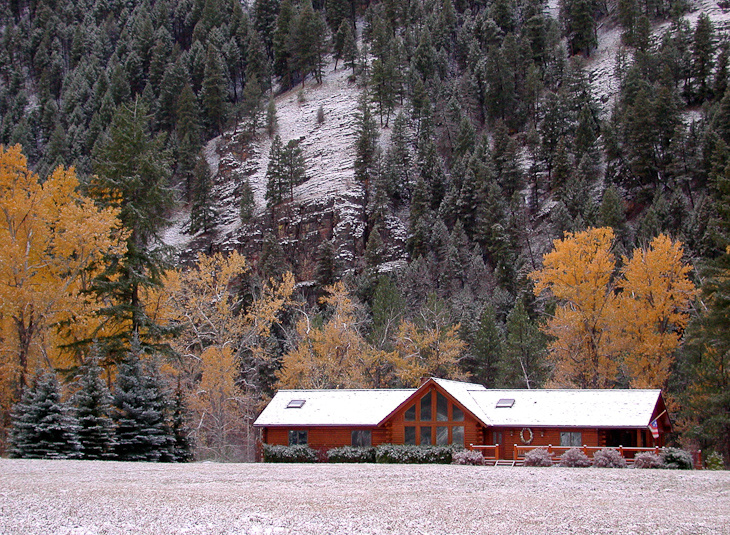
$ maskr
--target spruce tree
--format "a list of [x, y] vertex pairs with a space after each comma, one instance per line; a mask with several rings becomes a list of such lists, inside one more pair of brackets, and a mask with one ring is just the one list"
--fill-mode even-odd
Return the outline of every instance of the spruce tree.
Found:
[[193, 201], [190, 218], [190, 222], [189, 231], [194, 234], [201, 231], [205, 234], [214, 228], [218, 214], [214, 207], [215, 201], [215, 197], [213, 191], [213, 180], [210, 171], [209, 166], [202, 153], [199, 153], [194, 171]]
[[80, 443], [80, 454], [82, 459], [105, 460], [114, 458], [115, 438], [114, 424], [111, 418], [111, 396], [105, 382], [101, 376], [102, 369], [98, 364], [97, 358], [93, 358], [82, 368], [82, 372], [78, 380], [78, 390], [74, 395], [71, 402], [75, 409], [78, 426], [78, 439]]
[[504, 336], [498, 324], [495, 310], [493, 306], [487, 305], [482, 312], [477, 329], [473, 336], [471, 350], [464, 360], [463, 368], [470, 373], [472, 381], [483, 385], [487, 388], [496, 388], [504, 351]]
[[171, 429], [173, 441], [172, 454], [172, 459], [176, 462], [189, 462], [193, 460], [194, 446], [187, 418], [188, 411], [183, 390], [179, 381], [174, 394], [172, 406], [172, 416]]
[[174, 442], [169, 423], [169, 402], [154, 359], [142, 364], [139, 344], [133, 341], [132, 348], [118, 368], [113, 398], [113, 416], [116, 426], [116, 442], [115, 453], [120, 461], [174, 461]]
[[11, 415], [11, 426], [9, 439], [11, 456], [21, 458], [61, 459], [78, 458], [80, 447], [77, 434], [77, 423], [68, 406], [61, 401], [60, 387], [55, 372], [45, 372], [36, 375], [30, 387], [25, 391], [21, 400], [13, 408]]
[[547, 376], [547, 368], [545, 360], [546, 342], [545, 337], [536, 324], [528, 315], [523, 298], [519, 298], [507, 318], [506, 327], [507, 331], [502, 362], [499, 364], [500, 372], [498, 382], [500, 388], [538, 388], [542, 386]]
[[202, 108], [209, 133], [216, 135], [221, 134], [225, 125], [227, 114], [228, 96], [228, 92], [219, 51], [215, 48], [213, 44], [209, 44], [207, 50], [204, 76], [200, 98]]
[[255, 208], [255, 202], [254, 193], [249, 181], [246, 177], [241, 184], [240, 197], [240, 213], [241, 221], [245, 223], [250, 221], [253, 217]]
[[378, 151], [377, 141], [379, 136], [379, 132], [371, 111], [368, 92], [364, 91], [360, 98], [357, 111], [355, 115], [356, 133], [355, 150], [355, 178], [367, 187], [374, 177], [375, 167]]

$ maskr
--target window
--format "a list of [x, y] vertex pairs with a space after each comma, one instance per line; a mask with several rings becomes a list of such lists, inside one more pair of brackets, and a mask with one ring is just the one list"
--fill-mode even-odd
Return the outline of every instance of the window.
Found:
[[421, 408], [421, 413], [420, 417], [421, 421], [432, 421], [431, 398], [431, 394], [430, 392], [421, 398], [421, 403], [420, 410]]
[[296, 400], [290, 400], [286, 408], [302, 408], [306, 401], [307, 400], [298, 399], [294, 399]]
[[561, 446], [565, 446], [578, 447], [582, 445], [582, 432], [560, 432]]
[[432, 445], [432, 438], [431, 440], [432, 432], [431, 427], [420, 427], [420, 440], [419, 445]]
[[405, 411], [404, 418], [407, 421], [415, 421], [416, 419], [416, 405], [414, 404]]
[[436, 397], [436, 417], [437, 421], [448, 421], [448, 402], [446, 397], [439, 392], [437, 392]]
[[371, 430], [353, 430], [351, 434], [351, 445], [355, 447], [370, 447], [372, 442], [371, 439]]
[[291, 430], [288, 432], [289, 444], [290, 446], [297, 445], [308, 445], [308, 431], [304, 430]]
[[452, 420], [455, 421], [464, 421], [464, 414], [462, 410], [458, 407], [456, 405], [452, 405]]
[[405, 438], [404, 443], [407, 445], [416, 445], [416, 427], [412, 426], [405, 426]]
[[436, 429], [436, 445], [448, 445], [449, 443], [448, 431], [448, 427], [444, 426], [437, 426]]
[[496, 405], [496, 408], [510, 408], [514, 405], [515, 401], [514, 399], [504, 398], [506, 399], [499, 399]]
[[464, 426], [453, 426], [452, 429], [452, 444], [464, 446]]

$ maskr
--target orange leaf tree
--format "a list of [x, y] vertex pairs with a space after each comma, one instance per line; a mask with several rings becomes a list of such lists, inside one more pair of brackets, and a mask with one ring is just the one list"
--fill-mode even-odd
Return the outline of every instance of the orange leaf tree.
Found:
[[62, 351], [61, 347], [89, 335], [95, 322], [94, 315], [101, 305], [87, 294], [91, 278], [100, 270], [99, 262], [104, 254], [123, 252], [124, 233], [120, 231], [119, 210], [114, 208], [99, 209], [92, 200], [78, 193], [78, 181], [74, 170], [59, 167], [44, 181], [28, 170], [26, 158], [22, 155], [20, 146], [7, 148], [0, 146], [0, 268], [0, 372], [3, 382], [0, 387], [6, 400], [12, 399], [25, 384], [28, 373], [40, 366], [67, 367], [78, 363], [69, 352]]
[[568, 233], [565, 238], [554, 242], [554, 250], [544, 256], [542, 269], [532, 273], [536, 295], [549, 289], [557, 302], [555, 313], [548, 321], [544, 329], [552, 338], [549, 348], [549, 358], [554, 366], [553, 384], [585, 388], [605, 388], [615, 386], [622, 374], [632, 387], [662, 387], [666, 385], [673, 357], [689, 315], [688, 307], [695, 294], [694, 284], [687, 278], [691, 268], [682, 262], [682, 245], [662, 235], [653, 240], [647, 250], [636, 249], [630, 258], [624, 258], [624, 267], [616, 275], [616, 260], [612, 252], [613, 232], [608, 228], [598, 228], [576, 233]]

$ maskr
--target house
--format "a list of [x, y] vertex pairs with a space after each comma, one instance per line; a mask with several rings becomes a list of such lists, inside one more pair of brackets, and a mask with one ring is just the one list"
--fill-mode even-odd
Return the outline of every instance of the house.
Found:
[[414, 389], [280, 390], [253, 424], [262, 430], [262, 442], [275, 445], [306, 444], [321, 451], [340, 446], [376, 446], [383, 443], [445, 445], [452, 444], [484, 448], [497, 459], [512, 459], [529, 447], [548, 446], [628, 447], [635, 448], [664, 446], [664, 433], [672, 428], [660, 390], [619, 389], [607, 390], [552, 389], [538, 390], [493, 390], [477, 384], [434, 378], [430, 378]]

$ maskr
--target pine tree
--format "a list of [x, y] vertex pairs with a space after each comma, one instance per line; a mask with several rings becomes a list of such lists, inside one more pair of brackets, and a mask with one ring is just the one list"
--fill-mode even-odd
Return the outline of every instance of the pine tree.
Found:
[[215, 225], [218, 215], [217, 211], [214, 207], [215, 201], [213, 190], [213, 182], [208, 163], [201, 152], [197, 159], [194, 171], [193, 203], [191, 210], [189, 231], [193, 234], [201, 231], [205, 233], [209, 232]]
[[692, 49], [692, 66], [693, 76], [697, 93], [696, 96], [696, 101], [700, 103], [711, 98], [710, 79], [713, 67], [713, 59], [715, 43], [713, 24], [707, 13], [702, 13], [698, 19], [693, 38]]
[[246, 177], [241, 184], [240, 211], [240, 216], [243, 223], [249, 222], [253, 218], [255, 207], [256, 207], [255, 202], [254, 193], [249, 181]]
[[503, 388], [540, 388], [547, 378], [547, 368], [545, 359], [546, 351], [546, 340], [535, 322], [529, 318], [523, 299], [520, 297], [507, 318], [506, 327], [507, 332], [505, 341], [503, 359], [500, 365], [499, 386]]
[[172, 408], [172, 422], [171, 429], [173, 441], [172, 455], [172, 459], [177, 462], [189, 462], [193, 460], [194, 445], [187, 419], [188, 409], [185, 399], [185, 395], [179, 382], [175, 390]]
[[77, 424], [71, 413], [71, 409], [66, 404], [61, 402], [60, 387], [54, 371], [37, 374], [31, 385], [25, 392], [20, 402], [15, 405], [11, 414], [10, 453], [13, 457], [26, 458], [65, 459], [79, 457], [80, 446], [77, 435]]
[[102, 370], [95, 356], [83, 367], [78, 382], [78, 390], [74, 395], [71, 402], [76, 411], [76, 418], [78, 422], [78, 439], [80, 443], [80, 454], [83, 459], [105, 460], [114, 458], [115, 438], [114, 424], [110, 416], [111, 410], [111, 396], [105, 382], [101, 376]]
[[270, 97], [267, 107], [266, 112], [266, 131], [269, 137], [273, 137], [276, 132], [278, 128], [278, 124], [276, 106], [275, 101]]
[[143, 106], [137, 103], [132, 106], [121, 106], [116, 112], [108, 133], [95, 150], [95, 169], [97, 176], [90, 186], [91, 193], [103, 205], [121, 208], [120, 218], [129, 235], [125, 255], [108, 259], [106, 271], [94, 280], [94, 290], [107, 305], [102, 312], [113, 335], [98, 340], [105, 346], [105, 352], [114, 358], [125, 351], [134, 332], [143, 345], [157, 345], [170, 332], [147, 315], [143, 298], [145, 290], [161, 286], [161, 271], [167, 263], [162, 249], [158, 247], [158, 233], [166, 221], [165, 214], [174, 204], [173, 192], [168, 185], [170, 173], [167, 153], [163, 148], [163, 138], [152, 139], [147, 131], [148, 117]]
[[222, 133], [225, 123], [227, 115], [228, 92], [219, 52], [213, 44], [209, 44], [207, 50], [204, 77], [200, 97], [201, 101], [201, 105], [209, 132], [213, 134], [218, 134]]
[[169, 403], [153, 358], [143, 365], [141, 358], [139, 344], [134, 341], [131, 350], [118, 367], [113, 399], [113, 416], [116, 426], [116, 442], [115, 453], [120, 461], [173, 461], [173, 449], [174, 441], [168, 421], [169, 415]]
[[357, 111], [355, 115], [356, 127], [355, 156], [355, 178], [363, 184], [367, 188], [374, 177], [374, 173], [378, 150], [377, 142], [379, 134], [370, 106], [368, 91], [364, 91], [360, 98]]
[[504, 352], [504, 336], [498, 324], [494, 306], [488, 305], [484, 309], [479, 320], [479, 325], [473, 337], [469, 354], [465, 358], [463, 365], [465, 371], [469, 372], [472, 381], [483, 385], [487, 388], [495, 388], [498, 382], [499, 368]]

